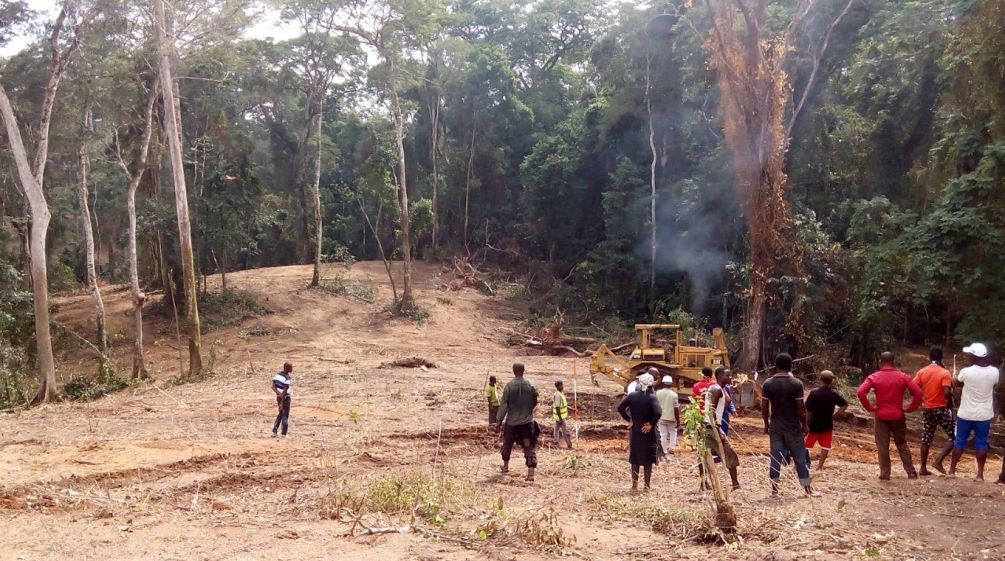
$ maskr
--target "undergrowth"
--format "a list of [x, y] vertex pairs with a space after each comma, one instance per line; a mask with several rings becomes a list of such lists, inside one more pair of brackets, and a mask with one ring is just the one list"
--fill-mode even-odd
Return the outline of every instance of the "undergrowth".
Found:
[[626, 500], [606, 493], [589, 496], [586, 501], [599, 513], [613, 519], [629, 519], [643, 521], [655, 532], [682, 539], [716, 539], [717, 535], [713, 518], [710, 514], [682, 508], [677, 508], [636, 500]]
[[405, 310], [400, 307], [400, 303], [394, 302], [387, 307], [385, 311], [392, 315], [392, 316], [406, 318], [416, 322], [421, 325], [427, 325], [430, 315], [429, 311], [416, 305], [411, 309]]
[[445, 522], [460, 502], [463, 494], [455, 483], [449, 479], [436, 480], [426, 471], [407, 470], [388, 474], [378, 478], [365, 485], [361, 486], [342, 480], [320, 500], [319, 513], [322, 518], [346, 521], [356, 521], [367, 515], [384, 515], [412, 519], [419, 519], [438, 524]]
[[575, 536], [567, 535], [559, 520], [557, 513], [553, 509], [543, 512], [510, 512], [505, 509], [503, 499], [499, 497], [490, 501], [489, 506], [482, 514], [476, 527], [473, 532], [475, 537], [482, 540], [516, 539], [532, 546], [546, 548], [560, 548], [570, 546], [575, 543]]
[[63, 396], [68, 399], [74, 401], [89, 401], [97, 399], [106, 395], [126, 388], [130, 383], [126, 380], [115, 377], [107, 377], [101, 381], [85, 377], [76, 376], [72, 378], [63, 385], [62, 392]]
[[232, 325], [248, 317], [255, 317], [264, 315], [268, 312], [258, 301], [254, 295], [246, 291], [229, 289], [225, 291], [199, 294], [199, 312], [203, 327], [220, 327]]
[[376, 292], [372, 287], [350, 279], [342, 272], [338, 272], [331, 276], [321, 279], [316, 289], [333, 296], [353, 298], [368, 303], [373, 303], [376, 298]]
[[26, 406], [34, 394], [37, 383], [32, 371], [32, 365], [26, 354], [22, 349], [7, 345], [0, 341], [0, 409], [5, 409]]

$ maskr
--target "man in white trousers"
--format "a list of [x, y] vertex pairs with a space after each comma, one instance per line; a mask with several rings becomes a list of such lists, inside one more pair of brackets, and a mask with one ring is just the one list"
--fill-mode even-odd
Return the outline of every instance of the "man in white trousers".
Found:
[[662, 416], [658, 424], [661, 445], [663, 454], [670, 454], [675, 452], [680, 424], [680, 418], [679, 395], [671, 388], [672, 380], [671, 375], [664, 375], [661, 381], [661, 387], [655, 394], [662, 411]]

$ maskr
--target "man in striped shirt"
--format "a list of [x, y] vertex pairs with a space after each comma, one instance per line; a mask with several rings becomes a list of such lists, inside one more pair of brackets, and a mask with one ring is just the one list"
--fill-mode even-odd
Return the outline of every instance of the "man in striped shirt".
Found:
[[288, 361], [284, 363], [282, 371], [274, 375], [272, 382], [272, 388], [276, 396], [278, 413], [274, 423], [272, 433], [273, 437], [278, 436], [278, 431], [281, 425], [283, 438], [287, 436], [290, 409], [291, 405], [290, 386], [292, 382], [292, 375], [293, 367], [292, 363]]

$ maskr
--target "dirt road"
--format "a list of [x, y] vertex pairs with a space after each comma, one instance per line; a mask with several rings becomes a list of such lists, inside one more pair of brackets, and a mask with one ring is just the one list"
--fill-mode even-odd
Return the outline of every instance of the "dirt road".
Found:
[[[893, 482], [878, 482], [870, 435], [853, 426], [840, 427], [830, 469], [813, 475], [821, 498], [803, 499], [789, 470], [782, 499], [768, 497], [766, 442], [754, 417], [740, 417], [735, 441], [741, 454], [741, 490], [732, 495], [741, 520], [738, 535], [727, 545], [702, 530], [710, 511], [709, 496], [698, 493], [693, 454], [685, 450], [657, 468], [653, 492], [635, 498], [628, 494], [625, 430], [614, 411], [620, 389], [612, 384], [593, 385], [579, 378], [580, 433], [573, 452], [542, 446], [537, 482], [525, 484], [517, 451], [510, 476], [500, 476], [494, 436], [487, 431], [481, 389], [489, 371], [507, 379], [508, 366], [517, 358], [527, 364], [530, 379], [548, 396], [555, 378], [571, 378], [572, 361], [525, 355], [503, 345], [500, 329], [522, 313], [515, 302], [470, 291], [446, 292], [438, 268], [424, 264], [416, 269], [418, 300], [430, 314], [425, 322], [389, 318], [382, 310], [390, 295], [380, 264], [362, 263], [353, 267], [350, 278], [377, 291], [375, 303], [305, 289], [310, 267], [275, 268], [228, 275], [229, 285], [253, 294], [269, 313], [210, 330], [203, 339], [215, 357], [215, 375], [198, 383], [172, 384], [179, 362], [171, 324], [152, 318], [148, 334], [153, 380], [91, 403], [51, 405], [0, 418], [0, 560], [469, 560], [536, 560], [570, 556], [596, 560], [708, 558], [751, 559], [1005, 559], [1005, 537], [999, 521], [1005, 487], [972, 481], [971, 458], [959, 479], [931, 478], [911, 482], [895, 470]], [[290, 438], [272, 439], [269, 431], [275, 407], [267, 381], [286, 359], [295, 363]], [[114, 291], [106, 297], [119, 364], [128, 366], [128, 293]], [[60, 321], [86, 332], [89, 301], [84, 296], [58, 299]], [[382, 362], [417, 355], [438, 363], [436, 370], [381, 368]], [[82, 351], [62, 358], [61, 375], [93, 367]]]

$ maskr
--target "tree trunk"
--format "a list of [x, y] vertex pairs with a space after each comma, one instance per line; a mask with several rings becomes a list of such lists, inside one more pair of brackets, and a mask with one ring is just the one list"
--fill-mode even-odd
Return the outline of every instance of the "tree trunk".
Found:
[[[111, 366], [108, 362], [108, 349], [106, 331], [105, 311], [103, 301], [97, 279], [95, 261], [95, 244], [89, 205], [88, 180], [90, 160], [85, 141], [81, 145], [79, 151], [79, 176], [77, 186], [77, 192], [85, 251], [86, 281], [95, 305], [97, 329], [97, 347], [101, 356], [99, 360], [99, 372], [101, 379], [107, 380], [111, 373]], [[83, 130], [85, 134], [91, 130], [92, 113], [89, 106], [85, 111]]]
[[[712, 491], [715, 508], [715, 523], [717, 528], [724, 532], [733, 532], [736, 527], [736, 514], [729, 498], [728, 487], [721, 482], [711, 450], [706, 450], [702, 453], [701, 460], [708, 477]], [[717, 438], [717, 442], [721, 451], [721, 441]]]
[[166, 27], [166, 20], [163, 0], [154, 0], [155, 8], [155, 16], [158, 38], [158, 49], [162, 97], [165, 106], [164, 117], [164, 127], [168, 142], [171, 161], [179, 236], [183, 282], [186, 302], [185, 309], [187, 321], [189, 346], [189, 376], [198, 376], [202, 373], [201, 339], [192, 239], [182, 151], [182, 145], [177, 94], [177, 87], [172, 76], [171, 59], [173, 48], [173, 42], [169, 43]]
[[357, 199], [362, 214], [367, 225], [373, 233], [383, 263], [392, 289], [392, 296], [395, 303], [398, 299], [398, 296], [396, 283], [391, 265], [386, 256], [379, 234], [379, 230], [382, 214], [383, 204], [379, 203], [376, 221], [376, 225], [371, 223], [362, 198]]
[[[51, 217], [43, 190], [44, 165], [45, 157], [41, 158], [42, 163], [33, 174], [13, 110], [4, 87], [0, 83], [0, 110], [8, 141], [22, 187], [29, 204], [31, 219], [29, 248], [35, 327], [36, 350], [39, 384], [38, 392], [32, 401], [32, 405], [52, 400], [57, 396], [54, 360], [49, 322], [46, 249], [47, 231]], [[58, 82], [58, 77], [46, 92], [47, 97], [54, 98]], [[43, 111], [42, 125], [47, 132], [51, 107], [50, 102], [48, 115]], [[40, 146], [39, 150], [47, 150], [47, 146]]]
[[306, 169], [311, 131], [315, 116], [311, 114], [313, 106], [310, 102], [313, 93], [309, 93], [304, 127], [297, 140], [297, 152], [293, 160], [295, 189], [298, 198], [299, 212], [295, 262], [302, 263], [308, 258], [310, 242], [310, 220], [308, 219], [309, 191]]
[[657, 201], [656, 181], [657, 161], [657, 152], [655, 142], [655, 133], [652, 116], [651, 91], [651, 81], [650, 70], [651, 56], [647, 55], [646, 68], [646, 105], [648, 120], [649, 135], [648, 139], [651, 152], [650, 181], [651, 190], [650, 213], [651, 224], [650, 257], [650, 313], [655, 315], [656, 299], [655, 289], [657, 241], [657, 223], [656, 219]]
[[[165, 233], [163, 228], [157, 227], [155, 235], [157, 266], [157, 277], [163, 292], [164, 303], [169, 304], [171, 282], [170, 271], [166, 249], [167, 245]], [[150, 174], [150, 178], [154, 199], [159, 204], [163, 202], [162, 176], [162, 140], [159, 140], [154, 144], [152, 139], [152, 158]]]
[[132, 376], [133, 378], [146, 377], [147, 373], [144, 360], [143, 333], [143, 306], [145, 299], [145, 295], [140, 289], [138, 271], [136, 205], [135, 201], [136, 189], [131, 182], [127, 194], [127, 207], [129, 223], [129, 266], [130, 284], [133, 307], [134, 330]]
[[[156, 80], [148, 95], [143, 132], [137, 169], [131, 173], [121, 155], [121, 149], [116, 135], [116, 151], [119, 163], [129, 181], [127, 190], [128, 238], [128, 258], [130, 286], [133, 306], [134, 328], [132, 378], [146, 377], [148, 373], [145, 367], [143, 340], [143, 307], [146, 296], [140, 289], [138, 267], [136, 196], [139, 185], [147, 169], [154, 124], [154, 107], [159, 93], [159, 80]], [[159, 194], [158, 188], [155, 194]]]
[[767, 308], [766, 303], [765, 282], [757, 279], [757, 275], [752, 275], [751, 282], [751, 296], [747, 305], [746, 322], [742, 337], [742, 348], [735, 367], [738, 372], [754, 372], [758, 367], [761, 355]]
[[473, 119], [469, 152], [469, 158], [467, 168], [466, 183], [465, 188], [464, 209], [463, 234], [465, 249], [470, 257], [470, 251], [468, 247], [469, 217], [469, 207], [471, 186], [473, 179], [473, 165], [475, 149], [476, 133], [476, 123]]
[[221, 281], [222, 289], [225, 293], [228, 289], [226, 274], [228, 264], [227, 257], [227, 253], [226, 249], [221, 249], [221, 260], [219, 266], [220, 271], [221, 275]]
[[51, 216], [47, 207], [32, 204], [31, 243], [33, 291], [37, 360], [39, 369], [39, 389], [32, 403], [34, 405], [54, 399], [57, 395], [54, 360], [50, 330], [49, 319], [47, 280], [46, 243], [47, 231]]
[[[771, 278], [782, 276], [802, 277], [804, 273], [801, 246], [791, 235], [792, 220], [789, 203], [786, 196], [787, 178], [784, 169], [784, 158], [788, 143], [784, 123], [784, 115], [789, 91], [784, 66], [784, 42], [761, 37], [765, 15], [765, 2], [719, 1], [707, 3], [711, 10], [713, 26], [706, 47], [710, 52], [710, 65], [715, 70], [721, 94], [721, 105], [726, 144], [732, 154], [736, 188], [741, 200], [746, 222], [749, 248], [750, 290], [742, 354], [737, 364], [739, 370], [754, 370], [764, 350], [763, 345], [767, 335], [766, 316], [768, 305], [782, 309], [786, 301], [776, 292], [769, 292]], [[786, 310], [785, 332], [799, 343], [805, 335], [800, 321], [801, 307], [794, 305]], [[796, 293], [790, 300], [798, 302], [801, 296]]]
[[401, 298], [397, 307], [403, 312], [410, 312], [415, 310], [416, 306], [412, 290], [412, 262], [410, 238], [410, 222], [406, 175], [406, 160], [404, 144], [405, 125], [394, 76], [395, 70], [393, 57], [385, 56], [389, 66], [391, 99], [395, 130], [398, 164], [398, 197], [400, 220], [403, 267], [403, 282]]
[[439, 183], [438, 160], [438, 147], [439, 137], [438, 132], [439, 124], [440, 98], [438, 92], [429, 106], [431, 117], [431, 144], [430, 153], [432, 165], [432, 212], [433, 216], [432, 227], [432, 244], [434, 251], [438, 249], [439, 237], [438, 191]]
[[317, 147], [312, 186], [314, 221], [314, 234], [315, 238], [314, 257], [314, 267], [310, 286], [315, 287], [319, 286], [323, 236], [322, 225], [322, 213], [320, 193], [322, 142], [322, 121], [323, 99], [319, 93], [317, 104], [317, 111], [315, 133], [317, 137]]

